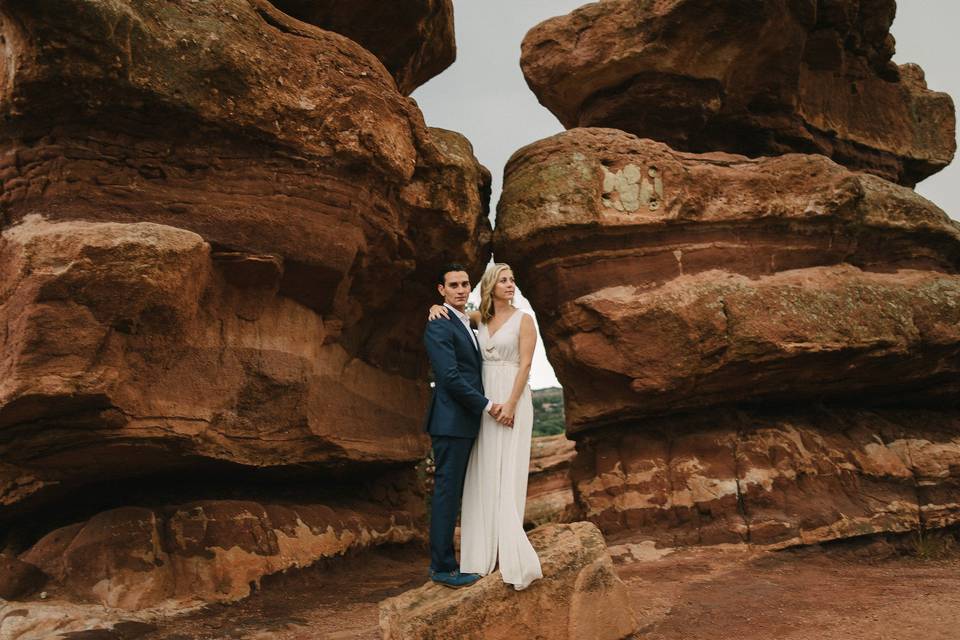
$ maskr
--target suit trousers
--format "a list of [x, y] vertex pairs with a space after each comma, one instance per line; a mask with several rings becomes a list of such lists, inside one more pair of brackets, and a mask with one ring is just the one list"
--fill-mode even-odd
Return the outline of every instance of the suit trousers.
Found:
[[431, 571], [450, 572], [458, 569], [454, 546], [454, 536], [457, 519], [460, 510], [465, 476], [471, 450], [476, 438], [465, 438], [446, 436], [431, 436], [435, 464], [434, 487], [431, 508], [430, 535]]

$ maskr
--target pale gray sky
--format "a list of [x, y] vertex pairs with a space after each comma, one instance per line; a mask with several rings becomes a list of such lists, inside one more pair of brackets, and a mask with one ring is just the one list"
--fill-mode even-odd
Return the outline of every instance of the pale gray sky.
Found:
[[[503, 168], [510, 155], [522, 146], [561, 131], [562, 127], [553, 115], [538, 103], [524, 81], [519, 65], [520, 42], [530, 28], [544, 19], [566, 13], [584, 4], [583, 0], [454, 0], [458, 54], [455, 64], [415, 92], [414, 96], [424, 113], [427, 124], [462, 132], [472, 143], [477, 157], [493, 174], [492, 204], [495, 208], [501, 189]], [[924, 68], [931, 89], [948, 92], [956, 101], [960, 93], [960, 76], [956, 61], [960, 59], [960, 45], [955, 30], [960, 21], [960, 4], [955, 0], [900, 0], [893, 32], [897, 40], [897, 63], [914, 62]], [[917, 186], [918, 192], [935, 202], [955, 218], [960, 219], [960, 165], [959, 161]], [[539, 343], [531, 375], [531, 385], [533, 389], [559, 385]], [[530, 308], [520, 295], [519, 306]]]

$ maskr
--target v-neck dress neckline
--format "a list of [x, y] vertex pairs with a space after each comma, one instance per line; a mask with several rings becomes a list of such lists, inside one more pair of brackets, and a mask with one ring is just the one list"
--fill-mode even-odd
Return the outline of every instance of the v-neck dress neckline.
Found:
[[501, 324], [495, 332], [491, 333], [488, 324], [487, 327], [487, 333], [488, 337], [492, 340], [494, 336], [500, 333], [504, 328], [513, 318], [518, 312], [519, 314], [519, 309], [514, 309], [514, 310], [510, 317]]

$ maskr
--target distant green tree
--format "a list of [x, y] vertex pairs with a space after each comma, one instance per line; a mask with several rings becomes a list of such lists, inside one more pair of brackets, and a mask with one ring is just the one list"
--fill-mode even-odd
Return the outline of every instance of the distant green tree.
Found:
[[565, 419], [562, 388], [554, 388], [539, 389], [532, 392], [532, 400], [534, 413], [533, 436], [557, 435], [565, 432]]

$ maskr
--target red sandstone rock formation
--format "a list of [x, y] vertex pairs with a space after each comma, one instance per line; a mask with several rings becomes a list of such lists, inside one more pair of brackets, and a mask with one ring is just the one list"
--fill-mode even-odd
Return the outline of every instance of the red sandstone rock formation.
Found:
[[578, 444], [579, 453], [572, 470], [573, 483], [585, 516], [598, 524], [609, 535], [630, 537], [639, 534], [664, 546], [750, 542], [775, 548], [880, 532], [896, 532], [948, 526], [960, 521], [955, 498], [960, 488], [960, 418], [955, 411], [889, 409], [873, 411], [818, 406], [807, 408], [744, 410], [718, 409], [689, 416], [674, 416], [637, 421], [612, 431], [586, 434]]
[[405, 543], [420, 537], [418, 525], [408, 511], [390, 511], [377, 504], [356, 504], [347, 509], [318, 505], [263, 504], [247, 501], [204, 501], [154, 509], [126, 507], [105, 511], [85, 522], [58, 529], [43, 537], [22, 559], [40, 568], [55, 580], [59, 589], [74, 601], [99, 603], [109, 607], [134, 610], [157, 606], [189, 605], [204, 602], [229, 601], [246, 597], [263, 576], [384, 543]]
[[20, 560], [12, 555], [0, 554], [0, 599], [7, 600], [15, 600], [32, 595], [46, 583], [47, 577], [39, 568], [27, 562]]
[[[75, 502], [86, 505], [85, 519], [105, 508], [126, 504], [137, 485], [155, 490], [176, 477], [205, 486], [229, 471], [243, 488], [296, 477], [294, 503], [320, 509], [313, 483], [336, 482], [334, 497], [356, 497], [358, 485], [410, 468], [427, 450], [421, 422], [428, 394], [420, 334], [436, 268], [454, 257], [478, 271], [489, 255], [489, 176], [462, 135], [425, 127], [421, 114], [374, 55], [343, 36], [292, 19], [263, 0], [199, 3], [6, 0], [0, 6], [4, 54], [0, 133], [0, 323], [8, 329], [0, 335], [0, 546], [30, 544], [38, 526]], [[106, 565], [56, 575], [77, 590], [92, 589]], [[288, 560], [257, 559], [251, 575], [289, 566]], [[99, 504], [83, 488], [113, 496]], [[411, 522], [422, 514], [422, 505], [404, 510]], [[345, 547], [365, 545], [363, 533]]]
[[271, 0], [278, 8], [303, 21], [351, 38], [376, 55], [394, 77], [401, 92], [407, 95], [452, 64], [456, 56], [452, 0], [396, 0], [389, 2], [370, 1], [345, 3], [334, 0]]
[[523, 43], [521, 63], [526, 79], [540, 101], [568, 127], [614, 127], [688, 151], [722, 150], [754, 156], [797, 152], [826, 154], [839, 163], [910, 186], [945, 167], [955, 153], [954, 106], [948, 95], [929, 91], [918, 66], [893, 64], [894, 41], [889, 31], [895, 12], [895, 0], [780, 0], [745, 4], [724, 0], [671, 0], [665, 1], [613, 0], [588, 4], [568, 15], [550, 19], [530, 30]]
[[570, 522], [576, 519], [577, 513], [570, 477], [570, 465], [575, 456], [574, 442], [562, 435], [537, 437], [532, 439], [530, 467], [524, 522], [525, 526], [537, 526], [549, 523], [559, 523]]
[[421, 638], [460, 638], [474, 640], [580, 638], [595, 640], [618, 640], [632, 635], [638, 624], [627, 597], [625, 586], [615, 572], [602, 536], [595, 526], [585, 521], [562, 525], [546, 525], [531, 532], [529, 537], [540, 558], [544, 577], [520, 593], [504, 587], [499, 572], [492, 573], [467, 589], [453, 590], [431, 583], [380, 603], [380, 626], [385, 640], [413, 640]]
[[[629, 529], [668, 543], [744, 541], [785, 544], [956, 522], [960, 513], [946, 496], [957, 487], [960, 425], [956, 420], [960, 343], [960, 226], [916, 193], [870, 175], [853, 173], [820, 156], [791, 155], [756, 160], [724, 154], [694, 155], [612, 129], [575, 129], [520, 149], [508, 163], [495, 240], [497, 255], [515, 266], [520, 284], [538, 312], [549, 355], [565, 391], [568, 432], [580, 440], [573, 473], [579, 506], [607, 532]], [[867, 415], [812, 414], [817, 404], [888, 408]], [[940, 410], [929, 433], [919, 412], [887, 417], [885, 412], [923, 405]], [[921, 471], [927, 454], [936, 460], [934, 474]], [[896, 443], [922, 441], [923, 455]], [[736, 413], [737, 406], [761, 408], [766, 414]], [[861, 432], [844, 435], [853, 423]]]

